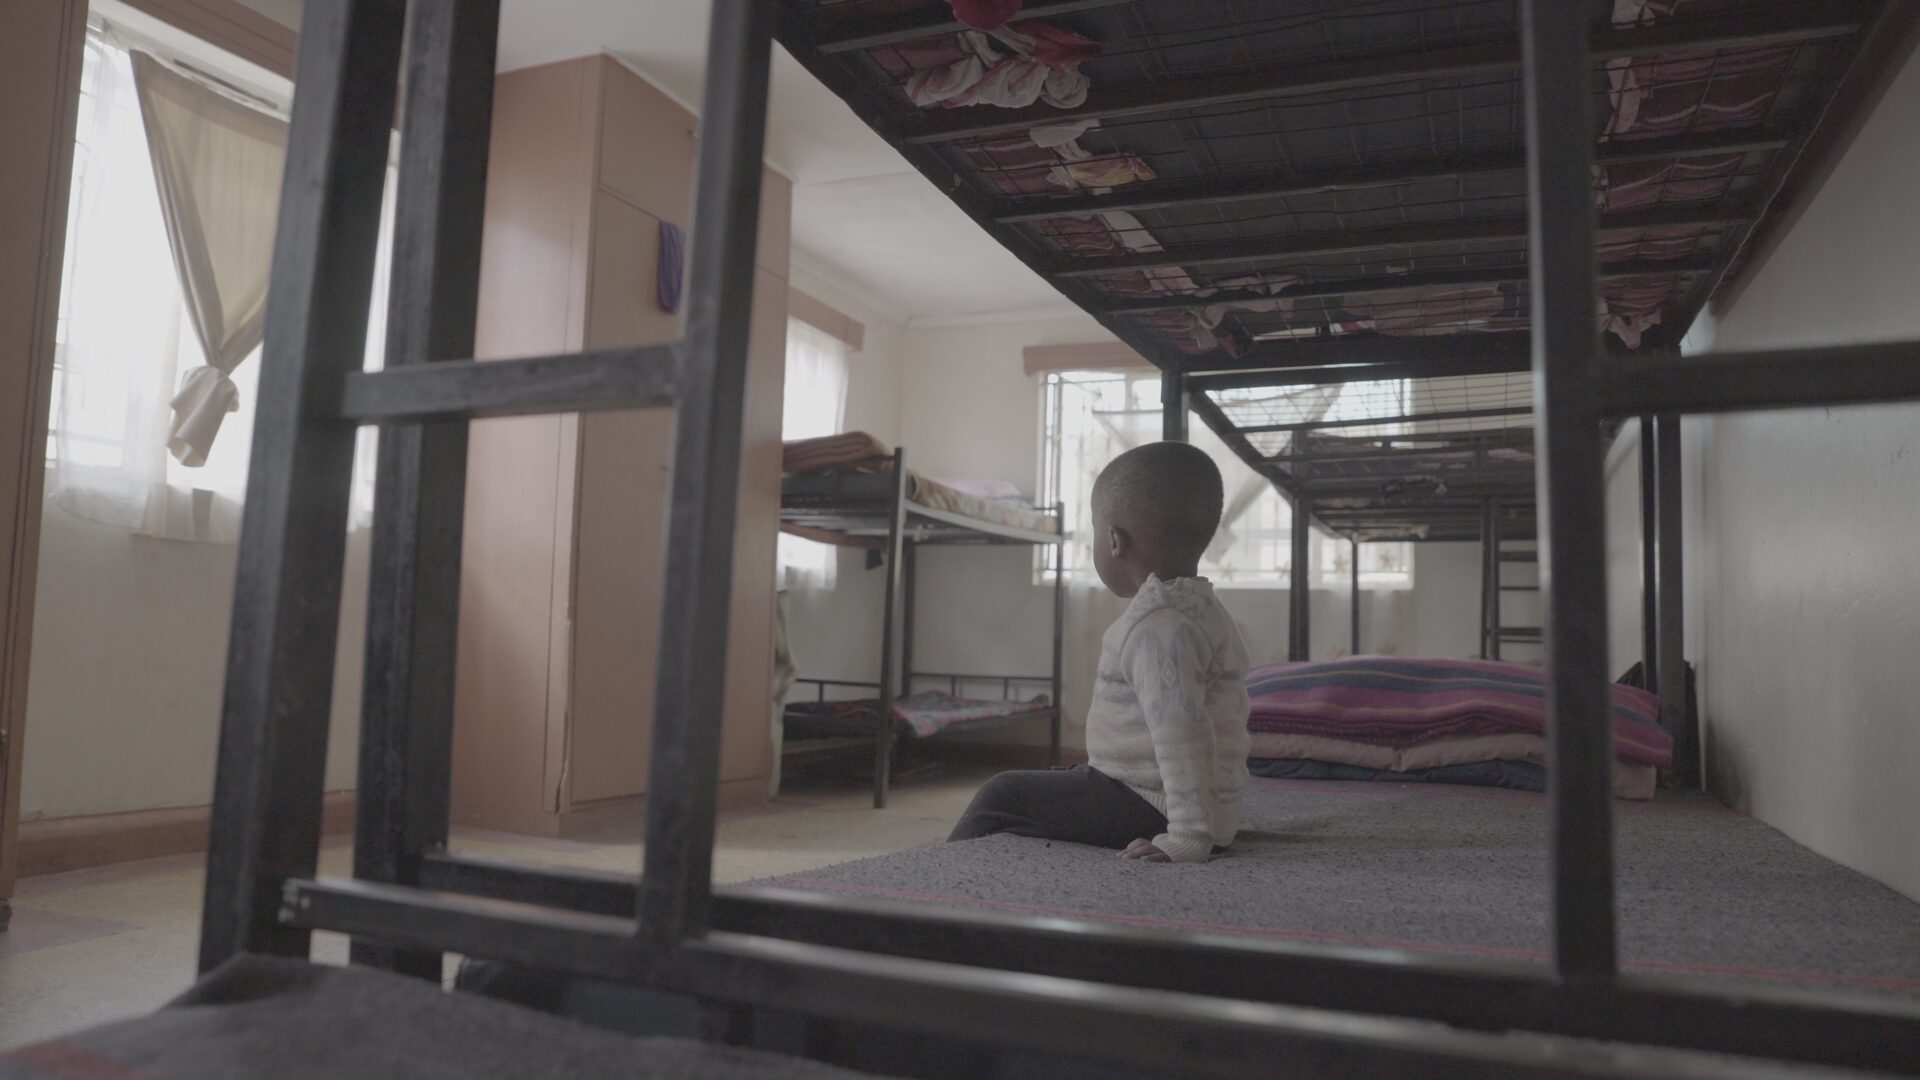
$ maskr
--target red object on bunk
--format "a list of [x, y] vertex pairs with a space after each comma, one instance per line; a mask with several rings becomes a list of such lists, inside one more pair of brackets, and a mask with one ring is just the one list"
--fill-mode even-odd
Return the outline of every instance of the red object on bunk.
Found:
[[1011, 21], [1021, 10], [1024, 0], [951, 0], [956, 19], [971, 28], [980, 31], [989, 31], [997, 29]]

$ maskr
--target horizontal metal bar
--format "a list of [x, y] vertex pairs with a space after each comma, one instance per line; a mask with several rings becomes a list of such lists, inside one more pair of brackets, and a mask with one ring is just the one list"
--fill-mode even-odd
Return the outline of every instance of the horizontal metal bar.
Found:
[[[1215, 305], [1339, 297], [1363, 297], [1411, 289], [1462, 286], [1488, 286], [1526, 282], [1527, 269], [1522, 265], [1500, 270], [1442, 271], [1310, 282], [1268, 293], [1240, 290], [1218, 291], [1206, 296], [1179, 296], [1160, 300], [1116, 303], [1102, 308], [1103, 315], [1126, 316], [1173, 310], [1198, 309]], [[1656, 275], [1686, 275], [1710, 272], [1715, 264], [1709, 260], [1694, 258], [1668, 261], [1636, 260], [1603, 268], [1599, 276], [1603, 280]]]
[[972, 674], [915, 670], [910, 673], [913, 677], [956, 679], [966, 682], [973, 681], [1003, 681], [1049, 683], [1053, 680], [1050, 674], [1033, 676], [994, 674], [990, 673]]
[[1197, 395], [1221, 390], [1343, 384], [1351, 382], [1522, 373], [1530, 366], [1524, 335], [1469, 334], [1440, 338], [1398, 339], [1385, 337], [1278, 346], [1255, 350], [1231, 368], [1210, 365], [1210, 373], [1189, 375], [1189, 389]]
[[1620, 357], [1603, 364], [1599, 398], [1603, 413], [1621, 418], [1645, 413], [1701, 413], [1862, 404], [1920, 399], [1920, 342], [1893, 342], [1746, 352], [1722, 352], [1683, 357], [1670, 354]]
[[[928, 19], [921, 12], [910, 12], [892, 17], [870, 15], [861, 17], [859, 31], [843, 36], [825, 38], [816, 45], [820, 52], [831, 55], [920, 40], [930, 37], [966, 31], [969, 27], [956, 19]], [[1028, 3], [1018, 13], [1021, 20], [1048, 19], [1089, 10], [1132, 3], [1136, 0], [1058, 0], [1050, 3]]]
[[663, 406], [672, 404], [679, 381], [680, 352], [677, 343], [605, 350], [567, 355], [491, 361], [452, 361], [349, 374], [343, 384], [339, 416], [363, 423], [499, 416]]
[[1712, 17], [1689, 17], [1638, 27], [1603, 27], [1590, 36], [1589, 58], [1594, 61], [1681, 52], [1756, 48], [1830, 40], [1854, 36], [1862, 26], [1858, 19], [1847, 17], [1858, 10], [1851, 4], [1810, 5], [1812, 12], [1784, 12], [1773, 15], [1758, 15], [1738, 10]]
[[[1517, 74], [1521, 54], [1515, 41], [1495, 41], [1401, 55], [1283, 66], [1273, 71], [1228, 78], [1197, 76], [1101, 93], [1097, 87], [1082, 105], [1062, 110], [1040, 104], [1018, 109], [947, 111], [917, 115], [901, 126], [901, 140], [911, 145], [1002, 134], [1077, 119], [1107, 119], [1210, 106], [1341, 92], [1397, 83], [1488, 74]], [[1592, 34], [1592, 61], [1657, 53], [1698, 51], [1847, 37], [1858, 31], [1858, 21], [1820, 10], [1767, 17], [1748, 15], [1720, 20], [1681, 19], [1648, 27], [1604, 28]]]
[[[1257, 434], [1310, 431], [1331, 428], [1378, 426], [1530, 415], [1533, 408], [1529, 405], [1439, 411], [1420, 414], [1405, 414], [1376, 417], [1360, 417], [1281, 424], [1246, 426], [1240, 429], [1247, 434]], [[1409, 433], [1408, 437], [1417, 437], [1417, 433]]]
[[[1522, 172], [1526, 163], [1523, 150], [1502, 150], [1484, 153], [1259, 176], [1166, 183], [1125, 185], [1105, 193], [1005, 201], [989, 210], [996, 221], [1015, 223], [1117, 211], [1127, 212], [1292, 197], [1335, 191], [1361, 190]], [[1773, 151], [1787, 144], [1787, 137], [1742, 133], [1711, 133], [1605, 144], [1596, 151], [1596, 162], [1603, 165]]]
[[[1532, 428], [1515, 428], [1499, 437], [1477, 444], [1470, 443], [1433, 446], [1376, 447], [1371, 449], [1318, 452], [1303, 444], [1304, 453], [1291, 451], [1283, 459], [1291, 466], [1336, 466], [1377, 461], [1392, 462], [1441, 457], [1460, 458], [1495, 449], [1522, 449], [1530, 453], [1532, 449]], [[1419, 435], [1401, 437], [1403, 441], [1418, 441]], [[1381, 474], [1380, 479], [1392, 478], [1387, 474]]]
[[1726, 1078], [1806, 1076], [1779, 1065], [1719, 1060], [1694, 1053], [1633, 1046], [1578, 1046], [1548, 1035], [1463, 1031], [1423, 1022], [1092, 982], [1034, 973], [1013, 976], [984, 968], [723, 932], [667, 947], [634, 937], [630, 919], [535, 909], [506, 910], [496, 903], [361, 882], [288, 882], [282, 918], [306, 928], [342, 931], [404, 947], [438, 949], [651, 987], [701, 998], [962, 1039], [971, 1039], [1192, 1076], [1266, 1079], [1280, 1061], [1303, 1074], [1442, 1078], [1645, 1077]]
[[[1056, 256], [1036, 261], [1043, 275], [1070, 278], [1126, 271], [1294, 259], [1302, 260], [1383, 249], [1475, 242], [1524, 241], [1528, 235], [1525, 217], [1500, 218], [1353, 229], [1319, 230], [1230, 241], [1173, 245], [1160, 250], [1087, 258]], [[1602, 215], [1597, 226], [1601, 233], [1666, 228], [1701, 228], [1723, 226], [1746, 219], [1738, 209], [1717, 206], [1706, 208], [1660, 208]]]
[[[1062, 976], [1126, 986], [1433, 1020], [1471, 1029], [1528, 1031], [1682, 1048], [1774, 1056], [1813, 1063], [1920, 1074], [1920, 1005], [1901, 1000], [1765, 987], [1730, 988], [1694, 980], [1627, 974], [1607, 993], [1553, 984], [1544, 965], [1200, 933], [1170, 933], [1083, 920], [928, 910], [921, 906], [775, 889], [735, 887], [715, 890], [714, 923], [718, 930], [933, 961], [966, 963], [999, 971]], [[634, 881], [627, 875], [517, 866], [490, 860], [436, 856], [423, 867], [423, 887], [612, 916], [627, 916], [633, 911]]]

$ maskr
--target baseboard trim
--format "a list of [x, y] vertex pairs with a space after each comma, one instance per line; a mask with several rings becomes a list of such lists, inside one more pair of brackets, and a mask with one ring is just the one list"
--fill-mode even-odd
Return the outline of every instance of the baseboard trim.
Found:
[[[64, 872], [162, 856], [203, 852], [207, 848], [211, 806], [201, 805], [21, 822], [18, 834], [19, 876], [24, 877]], [[352, 831], [355, 809], [354, 792], [330, 792], [323, 797], [323, 833], [330, 835]]]
[[[1032, 769], [1045, 768], [1053, 764], [1048, 747], [1031, 745], [959, 742], [940, 742], [931, 740], [919, 747], [919, 752], [925, 759], [960, 764], [992, 765], [1007, 768]], [[1084, 748], [1062, 747], [1059, 765], [1085, 764], [1087, 760]]]

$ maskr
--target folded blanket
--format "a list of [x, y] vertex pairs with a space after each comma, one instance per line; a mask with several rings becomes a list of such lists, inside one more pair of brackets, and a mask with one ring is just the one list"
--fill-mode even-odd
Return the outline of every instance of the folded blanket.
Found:
[[[1248, 761], [1251, 774], [1269, 779], [1431, 783], [1505, 788], [1536, 792], [1545, 792], [1548, 778], [1544, 766], [1527, 762], [1499, 760], [1457, 764], [1399, 772], [1387, 771], [1305, 758], [1256, 758]], [[1654, 767], [1616, 764], [1614, 779], [1614, 796], [1621, 799], [1652, 800], [1658, 786]]]
[[784, 443], [782, 472], [790, 474], [812, 472], [870, 462], [875, 472], [890, 465], [883, 462], [893, 453], [887, 445], [868, 433], [856, 431]]
[[[1546, 744], [1541, 737], [1521, 735], [1477, 736], [1437, 740], [1400, 751], [1371, 744], [1316, 737], [1258, 733], [1253, 736], [1248, 765], [1255, 775], [1278, 778], [1433, 782], [1485, 786], [1523, 787], [1527, 790], [1545, 790]], [[1614, 793], [1619, 798], [1651, 799], [1658, 784], [1655, 767], [1616, 760], [1613, 765]], [[1513, 776], [1534, 777], [1526, 784], [1507, 782]], [[1296, 771], [1282, 772], [1278, 763], [1286, 763]]]
[[[1363, 657], [1329, 662], [1273, 664], [1251, 671], [1248, 681], [1251, 704], [1249, 727], [1252, 732], [1319, 736], [1398, 749], [1450, 736], [1517, 734], [1546, 735], [1546, 672], [1518, 664], [1469, 660], [1414, 660], [1386, 657]], [[1623, 761], [1665, 768], [1671, 764], [1672, 738], [1657, 725], [1658, 698], [1644, 691], [1616, 684], [1611, 689], [1616, 756]]]

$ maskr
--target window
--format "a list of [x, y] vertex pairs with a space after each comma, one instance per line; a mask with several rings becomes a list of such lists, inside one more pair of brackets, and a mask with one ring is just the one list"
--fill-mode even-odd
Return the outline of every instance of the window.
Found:
[[[799, 319], [788, 320], [782, 427], [782, 439], [789, 441], [839, 434], [843, 423], [848, 382], [847, 346], [839, 339]], [[832, 587], [837, 554], [834, 546], [782, 533], [778, 539], [778, 560], [784, 585], [825, 588]]]
[[[130, 51], [97, 26], [89, 29], [84, 56], [60, 310], [56, 327], [48, 444], [49, 500], [69, 512], [160, 538], [230, 542], [236, 538], [248, 467], [253, 409], [260, 368], [257, 350], [230, 373], [238, 398], [199, 466], [187, 465], [168, 452], [174, 396], [186, 374], [206, 363], [180, 283], [164, 218]], [[392, 235], [389, 212], [381, 222], [380, 260], [369, 327], [368, 366], [377, 368], [384, 337], [385, 269]], [[354, 525], [370, 520], [373, 430], [362, 429], [355, 469]], [[265, 112], [267, 104], [249, 97], [248, 104]]]
[[[1091, 554], [1092, 530], [1090, 496], [1095, 478], [1109, 460], [1130, 448], [1159, 439], [1162, 422], [1159, 373], [1145, 371], [1068, 371], [1048, 374], [1045, 387], [1043, 504], [1064, 502], [1071, 536], [1063, 551], [1069, 579], [1095, 583]], [[1287, 589], [1292, 579], [1292, 509], [1269, 481], [1255, 472], [1197, 419], [1190, 424], [1190, 440], [1213, 458], [1224, 477], [1225, 501], [1222, 524], [1201, 565], [1201, 573], [1221, 588]], [[1362, 544], [1362, 587], [1403, 588], [1411, 586], [1411, 544]], [[1304, 391], [1322, 397], [1311, 409], [1329, 420], [1378, 413], [1372, 399], [1390, 384], [1352, 384]], [[1350, 544], [1344, 539], [1316, 532], [1312, 548], [1312, 583], [1318, 587], [1347, 587], [1350, 571]], [[1038, 564], [1042, 578], [1051, 569], [1043, 558]]]

